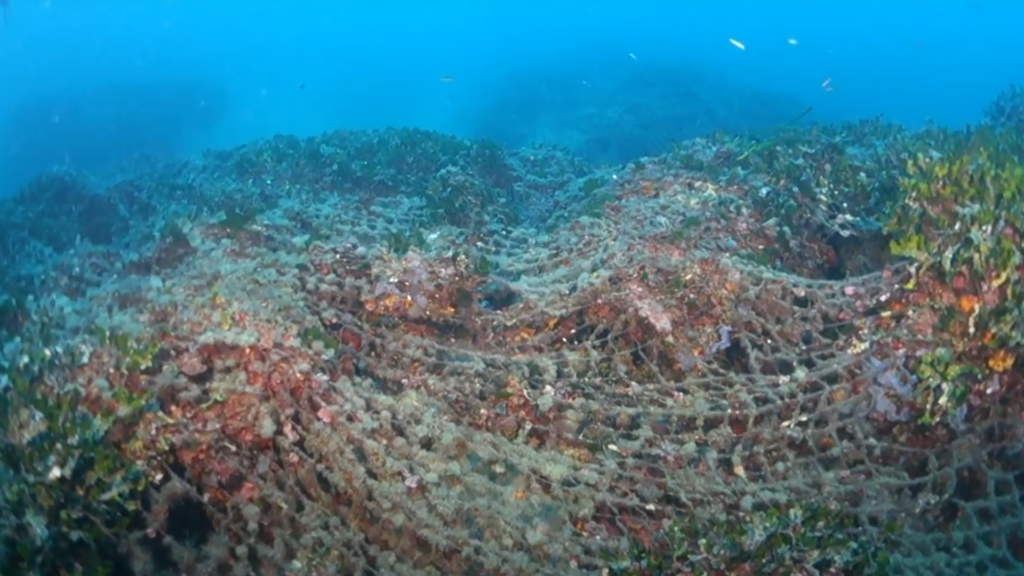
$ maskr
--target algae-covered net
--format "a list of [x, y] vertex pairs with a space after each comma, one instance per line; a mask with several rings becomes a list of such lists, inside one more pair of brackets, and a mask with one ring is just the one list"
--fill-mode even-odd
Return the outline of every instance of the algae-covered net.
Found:
[[[110, 561], [123, 573], [250, 574], [1015, 574], [1024, 567], [1019, 350], [979, 308], [1017, 305], [1015, 294], [983, 292], [986, 285], [930, 278], [920, 261], [890, 255], [882, 215], [906, 194], [906, 163], [945, 134], [910, 134], [876, 122], [779, 135], [771, 140], [698, 140], [617, 170], [594, 170], [553, 148], [512, 151], [417, 131], [337, 133], [306, 140], [278, 138], [121, 180], [104, 190], [134, 231], [125, 245], [77, 242], [48, 266], [10, 278], [27, 297], [11, 298], [5, 317], [7, 367], [37, 357], [67, 357], [44, 381], [72, 382], [86, 392], [91, 413], [118, 413], [118, 399], [145, 397], [111, 438], [131, 470], [143, 469], [149, 481]], [[84, 237], [93, 219], [71, 219], [46, 230], [12, 222], [6, 247], [36, 261], [68, 233]], [[36, 183], [31, 203], [14, 199], [20, 214], [54, 194], [68, 204], [96, 206], [73, 174], [54, 174]], [[949, 342], [969, 325], [988, 348], [969, 349]], [[959, 297], [976, 288], [979, 300], [958, 316]], [[938, 382], [922, 366], [936, 366], [949, 353]], [[45, 354], [29, 344], [46, 332]]]

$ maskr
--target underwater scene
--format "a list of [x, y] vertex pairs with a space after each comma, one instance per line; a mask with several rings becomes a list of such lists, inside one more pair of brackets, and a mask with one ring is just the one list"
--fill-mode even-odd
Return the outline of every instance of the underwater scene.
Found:
[[1024, 568], [1024, 51], [1016, 40], [1024, 9], [1005, 2], [888, 3], [676, 2], [268, 2], [0, 0], [0, 576], [1022, 576]]

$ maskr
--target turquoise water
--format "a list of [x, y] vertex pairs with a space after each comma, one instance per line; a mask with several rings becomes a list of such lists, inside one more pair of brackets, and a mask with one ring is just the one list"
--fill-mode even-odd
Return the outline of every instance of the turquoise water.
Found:
[[[10, 191], [50, 163], [95, 169], [132, 151], [172, 154], [229, 146], [278, 133], [306, 135], [342, 128], [416, 126], [464, 136], [504, 137], [523, 120], [502, 114], [505, 99], [516, 98], [531, 111], [536, 129], [519, 139], [567, 140], [565, 133], [540, 128], [599, 93], [597, 109], [614, 108], [622, 98], [642, 102], [657, 82], [632, 82], [630, 75], [681, 80], [707, 74], [713, 81], [699, 83], [700, 98], [745, 101], [767, 93], [792, 100], [797, 111], [812, 105], [814, 121], [839, 121], [879, 115], [913, 128], [928, 120], [956, 127], [978, 120], [985, 104], [1010, 83], [1024, 83], [1024, 49], [1015, 38], [1015, 22], [1024, 21], [1024, 7], [1008, 2], [940, 2], [936, 3], [844, 2], [816, 8], [807, 2], [713, 2], [701, 7], [692, 2], [490, 2], [478, 7], [466, 2], [366, 2], [320, 3], [266, 2], [9, 0], [8, 18], [0, 31], [0, 118], [9, 118], [0, 153], [0, 190]], [[58, 131], [28, 152], [19, 139], [49, 122], [59, 122], [74, 135]], [[724, 127], [708, 121], [679, 128], [681, 138]], [[25, 105], [37, 106], [28, 125], [10, 122]], [[690, 104], [660, 97], [647, 103], [661, 110]], [[629, 150], [593, 159], [622, 163]], [[558, 100], [572, 86], [575, 100]], [[775, 116], [751, 123], [780, 124]], [[741, 119], [751, 114], [740, 107], [735, 112]]]
[[1016, 40], [1024, 6], [1010, 3], [788, 2], [319, 2], [0, 0], [0, 576], [84, 574], [211, 574], [551, 576], [709, 574], [1020, 576], [1024, 571], [1024, 243], [1024, 52]]

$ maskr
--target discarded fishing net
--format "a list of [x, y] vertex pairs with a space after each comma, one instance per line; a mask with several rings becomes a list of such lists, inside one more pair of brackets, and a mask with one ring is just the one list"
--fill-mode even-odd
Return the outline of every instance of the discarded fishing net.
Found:
[[[129, 511], [124, 524], [70, 525], [117, 550], [95, 560], [127, 573], [369, 575], [686, 574], [1016, 574], [1024, 567], [1021, 371], [1014, 344], [974, 306], [958, 313], [958, 297], [977, 289], [993, 311], [1021, 304], [1014, 292], [985, 293], [987, 275], [958, 282], [905, 247], [914, 235], [885, 226], [929, 198], [913, 182], [936, 183], [906, 164], [948, 134], [912, 134], [875, 122], [783, 134], [769, 140], [698, 140], [616, 171], [595, 171], [551, 148], [512, 151], [416, 131], [337, 133], [306, 140], [276, 138], [157, 172], [123, 178], [104, 191], [133, 231], [119, 246], [77, 243], [42, 269], [9, 277], [3, 320], [6, 394], [13, 397], [33, 378], [43, 390], [71, 385], [86, 394], [81, 407], [104, 424], [103, 439], [119, 453], [81, 475], [61, 434], [7, 438], [6, 453], [35, 455], [34, 482], [88, 492], [92, 482], [141, 472], [147, 480], [97, 495]], [[43, 552], [58, 546], [28, 519], [54, 516], [30, 491], [3, 501], [6, 508], [40, 510], [0, 525], [0, 534]], [[4, 244], [25, 254], [46, 254], [68, 246], [11, 226]], [[45, 397], [10, 410], [26, 423], [67, 405]], [[55, 460], [24, 448], [34, 442], [61, 445]], [[946, 246], [931, 227], [918, 231], [920, 246]], [[7, 553], [3, 560], [27, 573], [44, 571]], [[958, 347], [949, 340], [960, 335], [981, 347]], [[8, 214], [30, 204], [14, 199]]]

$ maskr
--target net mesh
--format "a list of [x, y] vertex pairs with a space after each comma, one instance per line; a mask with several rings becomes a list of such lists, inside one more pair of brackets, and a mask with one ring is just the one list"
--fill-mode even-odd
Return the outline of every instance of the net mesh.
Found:
[[[1022, 424], [1016, 374], [1005, 377], [1006, 395], [927, 427], [912, 417], [915, 376], [906, 368], [908, 342], [920, 342], [928, 310], [912, 310], [905, 287], [910, 273], [899, 264], [883, 266], [863, 251], [842, 255], [827, 235], [786, 228], [771, 212], [762, 186], [708, 179], [671, 154], [596, 180], [574, 179], [569, 187], [601, 200], [580, 211], [546, 197], [552, 218], [544, 229], [503, 224], [517, 200], [467, 207], [478, 224], [431, 219], [430, 182], [414, 181], [418, 194], [384, 193], [387, 181], [366, 195], [330, 194], [277, 172], [236, 191], [255, 212], [232, 207], [216, 218], [182, 207], [173, 234], [161, 235], [124, 264], [111, 250], [83, 246], [52, 269], [47, 282], [59, 293], [37, 301], [35, 319], [62, 325], [85, 361], [67, 376], [97, 394], [122, 385], [155, 391], [158, 406], [134, 425], [123, 451], [146, 466], [151, 482], [144, 523], [123, 540], [135, 574], [164, 569], [193, 574], [640, 574], [644, 573], [1017, 574], [1024, 568]], [[194, 194], [229, 196], [223, 175], [283, 147], [279, 141], [239, 152], [240, 158], [189, 176]], [[131, 346], [98, 344], [91, 327], [102, 326], [104, 341], [159, 342], [142, 371], [123, 370]], [[555, 151], [525, 151], [507, 162], [554, 164]], [[675, 549], [677, 564], [653, 565], [653, 550]], [[127, 180], [116, 193], [127, 199], [147, 188]], [[560, 187], [536, 169], [533, 190]], [[854, 274], [832, 281], [841, 260]], [[464, 173], [468, 190], [481, 180]], [[324, 151], [324, 141], [303, 144]]]

